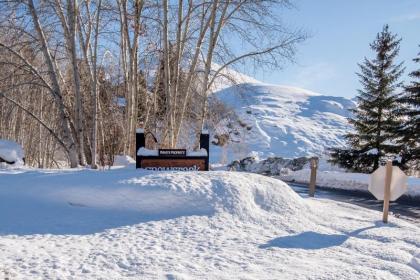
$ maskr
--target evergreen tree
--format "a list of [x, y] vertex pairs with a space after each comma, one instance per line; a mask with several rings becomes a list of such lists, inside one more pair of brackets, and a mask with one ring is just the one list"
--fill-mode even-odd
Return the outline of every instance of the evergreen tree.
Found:
[[[411, 165], [415, 168], [419, 168], [420, 154], [420, 68], [410, 73], [409, 75], [413, 80], [405, 89], [404, 93], [398, 100], [401, 105], [401, 108], [399, 114], [403, 118], [403, 122], [398, 132], [399, 136], [401, 137], [398, 142], [401, 146], [401, 157], [402, 155], [401, 163], [403, 167], [407, 168]], [[413, 62], [420, 63], [420, 52], [417, 58], [413, 59]]]
[[362, 87], [358, 92], [356, 108], [352, 110], [352, 117], [348, 121], [354, 126], [354, 132], [350, 133], [345, 136], [349, 146], [347, 149], [333, 148], [331, 155], [331, 162], [354, 171], [365, 172], [370, 172], [376, 169], [384, 158], [399, 153], [399, 147], [396, 142], [397, 137], [396, 132], [400, 124], [400, 118], [395, 118], [395, 113], [398, 109], [398, 102], [396, 102], [399, 96], [397, 90], [403, 85], [398, 81], [404, 70], [402, 63], [396, 64], [394, 62], [399, 52], [400, 39], [389, 31], [388, 25], [385, 25], [380, 33], [378, 33], [374, 42], [370, 44], [371, 49], [376, 53], [376, 57], [371, 60], [365, 58], [362, 64], [358, 64], [361, 70], [357, 74]]

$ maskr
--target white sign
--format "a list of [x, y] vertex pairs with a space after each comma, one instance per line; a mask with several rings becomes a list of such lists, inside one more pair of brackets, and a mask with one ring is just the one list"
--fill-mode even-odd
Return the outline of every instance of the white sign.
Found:
[[[394, 201], [406, 192], [407, 188], [407, 177], [401, 169], [396, 166], [392, 166], [392, 174], [390, 188], [390, 201]], [[386, 166], [381, 166], [371, 174], [369, 186], [368, 190], [379, 200], [384, 200], [385, 188]]]

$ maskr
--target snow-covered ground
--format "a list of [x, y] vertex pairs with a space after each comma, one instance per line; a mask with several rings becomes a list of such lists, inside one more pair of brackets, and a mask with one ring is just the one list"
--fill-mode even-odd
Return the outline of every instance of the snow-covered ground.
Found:
[[[305, 158], [292, 160], [280, 158], [270, 158], [261, 160], [257, 158], [246, 158], [233, 165], [228, 166], [228, 170], [242, 171], [268, 175], [273, 176], [286, 181], [308, 184], [309, 182], [311, 170], [310, 169], [309, 159]], [[371, 178], [371, 174], [345, 172], [347, 171], [339, 167], [328, 162], [325, 158], [320, 158], [318, 165], [316, 184], [323, 187], [348, 190], [352, 190], [368, 192], [368, 186]], [[420, 199], [420, 178], [409, 176], [407, 182], [407, 188], [405, 195], [415, 198]], [[221, 166], [217, 169], [226, 169], [226, 166]]]
[[307, 90], [290, 86], [272, 85], [254, 81], [225, 88], [215, 93], [218, 99], [234, 111], [239, 118], [238, 122], [223, 119], [214, 129], [213, 135], [230, 134], [231, 141], [225, 149], [212, 145], [211, 158], [212, 162], [219, 162], [223, 158], [229, 162], [236, 159], [240, 159], [252, 154], [264, 158], [275, 155], [290, 158], [312, 155], [322, 155], [327, 148], [346, 145], [343, 137], [351, 128], [346, 119], [350, 114], [348, 109], [354, 107], [354, 101], [342, 97], [326, 96]]
[[[317, 180], [316, 184], [320, 186], [339, 189], [364, 191], [368, 193], [368, 187], [370, 179], [370, 174], [357, 173], [353, 173], [341, 171], [321, 170], [317, 172]], [[305, 168], [297, 171], [288, 171], [287, 173], [279, 175], [279, 178], [288, 181], [295, 181], [301, 183], [309, 183], [310, 173], [311, 172], [309, 168]], [[408, 177], [407, 184], [407, 190], [405, 194], [406, 195], [411, 197], [420, 199], [420, 178], [412, 177]]]
[[0, 171], [0, 279], [4, 274], [11, 279], [390, 279], [420, 279], [420, 228], [392, 216], [388, 225], [380, 223], [381, 213], [351, 205], [318, 198], [301, 198], [284, 183], [279, 180], [254, 174], [234, 172], [193, 172], [189, 173], [140, 171], [130, 167], [106, 171], [90, 170], [38, 170], [12, 169]]

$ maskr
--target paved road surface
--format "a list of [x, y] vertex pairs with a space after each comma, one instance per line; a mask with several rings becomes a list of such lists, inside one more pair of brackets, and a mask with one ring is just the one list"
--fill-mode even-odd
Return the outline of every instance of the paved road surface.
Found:
[[[383, 202], [377, 200], [369, 193], [358, 191], [352, 191], [317, 187], [315, 197], [327, 198], [333, 200], [355, 204], [359, 206], [375, 210], [382, 211], [383, 206]], [[402, 219], [407, 220], [420, 226], [420, 201], [416, 201], [405, 197], [400, 197], [396, 202], [390, 202], [390, 214]], [[307, 185], [294, 183], [287, 183], [300, 195], [307, 198], [309, 189]]]

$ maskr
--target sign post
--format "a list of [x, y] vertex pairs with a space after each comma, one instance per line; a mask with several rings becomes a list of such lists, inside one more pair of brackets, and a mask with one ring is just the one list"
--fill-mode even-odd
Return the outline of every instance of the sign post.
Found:
[[318, 158], [314, 157], [312, 159], [311, 157], [310, 164], [311, 172], [310, 176], [309, 193], [310, 197], [314, 197], [315, 192], [316, 180], [316, 176], [318, 165]]
[[407, 189], [407, 177], [404, 173], [400, 168], [396, 166], [392, 166], [392, 162], [388, 161], [385, 166], [381, 166], [371, 174], [369, 186], [368, 190], [374, 195], [376, 199], [383, 201], [383, 222], [386, 223], [388, 222], [388, 217], [389, 211], [390, 201], [394, 201], [404, 194]]
[[392, 162], [387, 160], [386, 167], [385, 182], [383, 210], [383, 222], [386, 223], [388, 222], [389, 205], [390, 199], [390, 189], [392, 177]]

